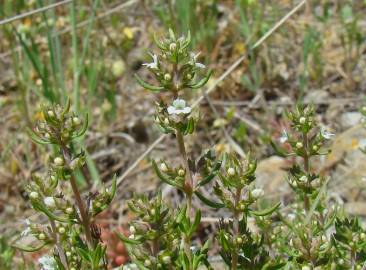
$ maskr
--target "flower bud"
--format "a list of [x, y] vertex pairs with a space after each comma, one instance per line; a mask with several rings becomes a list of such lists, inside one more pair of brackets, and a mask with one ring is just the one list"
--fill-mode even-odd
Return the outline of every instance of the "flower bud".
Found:
[[160, 168], [161, 171], [163, 172], [167, 172], [168, 170], [167, 165], [165, 163], [161, 163]]
[[303, 145], [301, 142], [297, 142], [296, 144], [296, 148], [300, 149], [301, 147], [302, 149]]
[[243, 239], [241, 237], [237, 237], [236, 240], [237, 245], [238, 244], [242, 244], [243, 243]]
[[52, 197], [45, 197], [44, 200], [43, 199], [45, 205], [50, 208], [53, 209], [56, 207], [56, 203], [54, 198]]
[[55, 165], [60, 166], [64, 165], [64, 161], [63, 158], [59, 157], [55, 157], [57, 158], [54, 158], [54, 161]]
[[44, 136], [46, 139], [50, 139], [51, 137], [52, 136], [48, 133], [45, 133]]
[[136, 229], [135, 226], [131, 225], [129, 228], [129, 230], [131, 234], [135, 234], [136, 233]]
[[169, 81], [171, 80], [171, 75], [168, 73], [167, 72], [164, 76], [164, 80]]
[[228, 168], [227, 172], [230, 176], [234, 176], [235, 174], [235, 169], [231, 167], [229, 168]]
[[302, 125], [303, 124], [306, 122], [306, 118], [304, 117], [300, 117], [299, 121]]
[[311, 148], [315, 151], [316, 151], [320, 148], [316, 145], [315, 145]]
[[300, 269], [305, 270], [311, 270], [311, 267], [306, 265], [307, 266], [304, 266]]
[[47, 113], [49, 117], [54, 117], [55, 115], [53, 111], [51, 110], [50, 109]]
[[257, 188], [259, 189], [256, 189], [252, 190], [251, 195], [252, 193], [253, 198], [257, 199], [262, 196], [264, 195], [264, 193], [263, 189]]
[[170, 256], [166, 255], [167, 256], [163, 256], [162, 260], [164, 264], [168, 264], [172, 261], [171, 260]]
[[185, 175], [185, 171], [183, 169], [179, 169], [178, 172], [179, 177], [180, 176], [184, 176]]
[[60, 234], [64, 234], [66, 231], [64, 227], [60, 227], [58, 230], [58, 231]]
[[72, 214], [73, 212], [73, 208], [71, 207], [67, 207], [69, 208], [66, 208], [65, 212], [68, 214]]
[[38, 199], [39, 198], [39, 194], [36, 192], [34, 191], [30, 193], [29, 196], [31, 199]]
[[174, 42], [170, 44], [169, 47], [170, 51], [175, 51], [177, 46], [176, 43], [175, 44]]
[[147, 258], [144, 262], [144, 266], [146, 267], [150, 267], [152, 264], [150, 260], [148, 259]]
[[72, 121], [74, 125], [79, 125], [81, 122], [81, 120], [77, 117], [76, 116], [72, 118]]
[[38, 236], [38, 239], [41, 240], [45, 240], [46, 239], [46, 235], [44, 233], [40, 233]]
[[186, 79], [191, 80], [192, 78], [192, 74], [188, 73], [187, 75], [186, 73]]

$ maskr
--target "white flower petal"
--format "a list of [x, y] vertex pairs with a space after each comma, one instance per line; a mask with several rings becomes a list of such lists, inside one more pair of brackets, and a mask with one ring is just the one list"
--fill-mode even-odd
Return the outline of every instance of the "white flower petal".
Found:
[[167, 108], [168, 114], [175, 114], [176, 110], [176, 108], [172, 106], [170, 106]]
[[203, 68], [202, 69], [206, 68], [206, 66], [204, 64], [200, 63], [195, 63], [195, 66], [199, 68]]
[[185, 114], [189, 114], [191, 111], [191, 107], [186, 107], [181, 111]]
[[335, 134], [328, 131], [326, 128], [322, 127], [321, 130], [321, 135], [323, 138], [328, 140], [332, 138], [331, 137], [335, 136]]

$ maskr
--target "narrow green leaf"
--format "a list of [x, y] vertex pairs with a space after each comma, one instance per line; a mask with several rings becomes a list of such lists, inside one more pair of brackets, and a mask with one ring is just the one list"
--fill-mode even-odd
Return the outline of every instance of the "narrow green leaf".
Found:
[[197, 191], [195, 191], [195, 195], [204, 203], [209, 206], [213, 208], [216, 208], [217, 209], [225, 207], [225, 205], [221, 203], [214, 202], [208, 199], [199, 192]]
[[153, 159], [152, 161], [152, 166], [155, 172], [160, 179], [164, 182], [172, 186], [174, 186], [180, 188], [181, 188], [177, 183], [164, 176], [160, 171], [155, 161]]
[[118, 232], [116, 232], [118, 238], [123, 242], [129, 244], [135, 245], [140, 244], [142, 243], [142, 239], [136, 240], [138, 239], [131, 239]]
[[135, 77], [138, 83], [144, 88], [150, 90], [154, 92], [159, 92], [164, 90], [164, 87], [160, 86], [156, 86], [149, 84], [144, 81], [136, 74], [135, 73]]
[[250, 210], [250, 213], [256, 216], [264, 216], [269, 215], [276, 211], [281, 204], [279, 201], [278, 203], [274, 205], [274, 206], [267, 209], [266, 209], [259, 211], [254, 211]]
[[207, 83], [210, 78], [212, 74], [212, 70], [210, 70], [205, 77], [200, 80], [200, 81], [195, 84], [191, 85], [189, 85], [186, 87], [193, 89], [198, 89], [202, 87]]

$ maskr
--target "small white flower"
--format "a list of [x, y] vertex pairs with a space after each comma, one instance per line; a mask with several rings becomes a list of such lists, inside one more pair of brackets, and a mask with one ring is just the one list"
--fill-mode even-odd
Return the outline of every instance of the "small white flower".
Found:
[[303, 182], [307, 182], [308, 181], [308, 177], [305, 175], [304, 175], [300, 177], [299, 180], [299, 181]]
[[21, 236], [24, 237], [28, 235], [29, 235], [29, 234], [31, 231], [30, 224], [31, 226], [29, 219], [27, 219], [25, 220], [26, 228], [21, 232]]
[[257, 199], [262, 196], [264, 195], [264, 193], [263, 189], [257, 188], [253, 190], [252, 189], [251, 195], [252, 193], [253, 198]]
[[283, 130], [283, 131], [280, 138], [279, 139], [280, 143], [282, 143], [282, 144], [288, 141], [288, 137], [289, 138], [287, 133], [286, 130]]
[[204, 64], [197, 62], [197, 59], [200, 54], [200, 52], [196, 54], [192, 53], [191, 54], [192, 59], [191, 60], [191, 64], [198, 68], [199, 68], [203, 69], [207, 67]]
[[303, 265], [302, 270], [310, 270], [312, 269], [308, 266], [304, 266]]
[[177, 115], [182, 114], [189, 114], [191, 111], [191, 107], [187, 106], [186, 105], [186, 101], [178, 98], [179, 99], [177, 99], [173, 101], [173, 105], [168, 107], [167, 109], [168, 113], [172, 115], [173, 114]]
[[158, 69], [158, 56], [155, 54], [151, 54], [150, 52], [151, 57], [153, 58], [153, 62], [149, 63], [143, 63], [142, 65], [152, 69]]
[[330, 139], [334, 136], [335, 136], [335, 134], [328, 131], [326, 128], [322, 127], [321, 130], [321, 136], [325, 139], [329, 140]]
[[45, 197], [44, 200], [43, 199], [45, 205], [50, 208], [53, 209], [56, 207], [56, 203], [54, 198], [52, 197]]
[[52, 257], [48, 255], [45, 255], [38, 259], [38, 263], [40, 264], [41, 270], [55, 270], [57, 269], [57, 265], [55, 259]]

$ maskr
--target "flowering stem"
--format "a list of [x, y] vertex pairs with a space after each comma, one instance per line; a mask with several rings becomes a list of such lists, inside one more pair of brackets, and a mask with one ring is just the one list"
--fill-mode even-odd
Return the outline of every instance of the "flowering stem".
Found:
[[[241, 188], [237, 188], [236, 191], [234, 199], [234, 206], [233, 225], [233, 234], [235, 241], [236, 241], [239, 234], [239, 216], [240, 212], [238, 210], [240, 200], [241, 196]], [[232, 254], [231, 268], [232, 270], [236, 270], [237, 269], [238, 257], [238, 247], [236, 242], [235, 244], [235, 248]]]
[[64, 268], [64, 269], [68, 269], [68, 266], [66, 258], [65, 253], [60, 243], [59, 238], [56, 232], [56, 228], [54, 220], [50, 219], [49, 218], [50, 222], [52, 231], [52, 235], [54, 239], [56, 246], [59, 257], [62, 264]]
[[[191, 218], [192, 206], [193, 181], [193, 179], [189, 166], [186, 151], [183, 134], [178, 130], [177, 130], [176, 134], [179, 151], [185, 168], [186, 174], [185, 182], [184, 184], [184, 188], [186, 196], [187, 206], [187, 212], [188, 218]], [[188, 257], [190, 266], [192, 261], [191, 254], [190, 250], [191, 240], [189, 236], [185, 235], [183, 240], [184, 242], [184, 248], [185, 252]]]
[[[75, 200], [81, 216], [81, 221], [83, 226], [85, 230], [85, 234], [86, 238], [89, 248], [93, 248], [93, 244], [90, 227], [90, 222], [88, 214], [87, 214], [85, 205], [81, 197], [80, 192], [77, 186], [75, 178], [73, 175], [71, 175], [70, 182], [73, 192], [75, 196]], [[71, 155], [69, 149], [64, 145], [63, 144], [62, 149], [63, 155], [68, 165], [71, 163]]]

